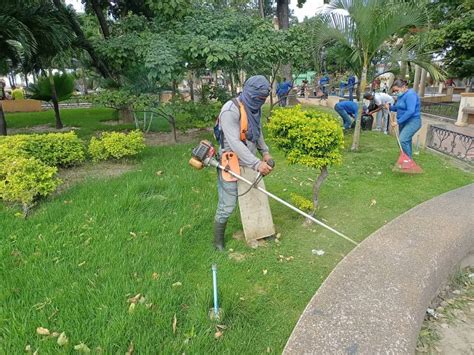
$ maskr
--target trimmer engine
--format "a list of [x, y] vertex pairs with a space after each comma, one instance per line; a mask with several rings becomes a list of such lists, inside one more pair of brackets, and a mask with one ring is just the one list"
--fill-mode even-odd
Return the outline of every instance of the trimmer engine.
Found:
[[192, 150], [192, 157], [189, 162], [190, 165], [197, 169], [202, 169], [204, 165], [208, 165], [210, 160], [215, 156], [215, 149], [211, 142], [206, 140], [202, 140], [197, 147]]

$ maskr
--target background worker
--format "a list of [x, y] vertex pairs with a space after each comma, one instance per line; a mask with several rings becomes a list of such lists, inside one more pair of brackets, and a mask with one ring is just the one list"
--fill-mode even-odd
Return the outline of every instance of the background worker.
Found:
[[412, 139], [414, 135], [421, 127], [420, 100], [416, 92], [412, 89], [408, 89], [407, 81], [399, 79], [392, 84], [392, 93], [397, 95], [397, 100], [395, 105], [386, 104], [385, 108], [389, 108], [392, 111], [397, 113], [397, 119], [391, 123], [395, 128], [398, 124], [399, 129], [400, 141], [403, 150], [411, 159], [412, 155]]
[[347, 86], [349, 94], [349, 101], [353, 101], [353, 94], [356, 84], [356, 77], [352, 74], [351, 73], [348, 79]]
[[16, 87], [14, 84], [12, 87], [12, 99], [15, 100], [20, 100], [24, 99], [24, 92], [22, 88], [20, 87]]
[[363, 98], [369, 100], [374, 103], [375, 108], [368, 112], [368, 115], [373, 115], [371, 114], [377, 113], [376, 120], [376, 130], [380, 131], [384, 130], [384, 134], [388, 134], [389, 115], [390, 115], [389, 109], [386, 108], [386, 104], [393, 105], [395, 101], [394, 101], [393, 97], [387, 94], [383, 93], [366, 93]]
[[343, 126], [344, 130], [346, 130], [350, 129], [355, 122], [357, 118], [358, 112], [358, 105], [356, 102], [350, 101], [341, 101], [336, 104], [334, 108], [336, 112], [340, 115], [343, 121]]
[[[272, 170], [271, 166], [266, 163], [271, 157], [269, 153], [269, 149], [264, 140], [261, 125], [262, 107], [270, 93], [270, 84], [264, 76], [258, 75], [251, 77], [245, 82], [242, 93], [238, 96], [237, 101], [231, 100], [225, 103], [222, 108], [219, 117], [219, 127], [223, 136], [220, 140], [219, 154], [231, 151], [237, 155], [241, 166], [248, 167], [264, 175], [268, 175]], [[218, 173], [218, 204], [215, 217], [214, 238], [214, 244], [217, 250], [224, 251], [224, 238], [227, 221], [237, 205], [238, 191], [237, 182], [229, 182], [223, 180], [221, 170]], [[241, 119], [240, 108], [236, 103], [243, 106], [247, 115], [248, 125], [245, 141], [241, 141]], [[257, 151], [262, 155], [262, 160], [258, 159], [256, 155]]]
[[291, 82], [286, 80], [286, 78], [283, 78], [283, 81], [277, 84], [277, 87], [276, 92], [279, 99], [279, 105], [285, 108], [288, 104], [288, 96], [290, 91], [293, 86]]

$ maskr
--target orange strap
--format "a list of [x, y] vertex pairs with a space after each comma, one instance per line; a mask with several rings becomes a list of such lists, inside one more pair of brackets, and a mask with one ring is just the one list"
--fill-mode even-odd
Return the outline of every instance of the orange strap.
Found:
[[[239, 164], [238, 157], [234, 152], [230, 151], [228, 152], [223, 152], [221, 158], [221, 165], [226, 169], [230, 170], [235, 173], [240, 175], [240, 168]], [[224, 170], [222, 170], [222, 178], [225, 180], [223, 181], [232, 182], [239, 180], [235, 178], [229, 173]]]
[[240, 112], [240, 140], [243, 142], [247, 141], [246, 140], [246, 134], [248, 130], [248, 120], [246, 111], [244, 106], [242, 102], [241, 101], [239, 106]]

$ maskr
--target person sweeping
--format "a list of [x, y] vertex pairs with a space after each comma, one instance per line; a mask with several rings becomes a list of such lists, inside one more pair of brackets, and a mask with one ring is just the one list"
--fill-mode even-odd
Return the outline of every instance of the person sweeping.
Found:
[[[269, 153], [269, 149], [264, 140], [261, 125], [262, 107], [270, 93], [271, 85], [263, 75], [251, 76], [245, 83], [242, 92], [238, 97], [228, 101], [222, 107], [215, 130], [219, 143], [219, 155], [222, 157], [230, 155], [238, 160], [237, 164], [257, 171], [264, 176], [270, 174], [272, 168], [268, 163], [272, 158]], [[237, 181], [226, 181], [221, 170], [218, 174], [218, 204], [215, 216], [214, 237], [214, 247], [220, 251], [224, 250], [224, 238], [227, 221], [237, 205], [238, 195]], [[262, 156], [262, 161], [256, 155], [258, 151]]]
[[420, 100], [417, 94], [413, 89], [409, 89], [405, 80], [397, 79], [392, 86], [392, 93], [397, 96], [397, 102], [393, 105], [388, 103], [384, 106], [391, 111], [397, 113], [397, 117], [396, 120], [392, 121], [392, 126], [396, 127], [398, 124], [399, 132], [399, 138], [402, 150], [408, 157], [412, 158], [412, 139], [416, 132], [420, 129], [422, 124], [421, 120], [420, 105]]
[[414, 135], [421, 127], [420, 100], [414, 89], [408, 89], [406, 81], [400, 80], [396, 80], [392, 86], [392, 92], [396, 94], [398, 99], [395, 105], [386, 104], [385, 108], [388, 108], [392, 111], [397, 112], [397, 119], [392, 122], [400, 150], [400, 155], [393, 169], [395, 171], [403, 173], [414, 174], [422, 173], [424, 171], [412, 160], [412, 140]]

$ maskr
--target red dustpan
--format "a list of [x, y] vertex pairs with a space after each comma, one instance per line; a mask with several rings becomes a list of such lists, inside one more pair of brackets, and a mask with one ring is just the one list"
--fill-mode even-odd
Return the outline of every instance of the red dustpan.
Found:
[[416, 174], [421, 173], [424, 171], [403, 151], [399, 138], [398, 126], [396, 130], [396, 135], [397, 141], [399, 145], [401, 153], [393, 169], [393, 171], [410, 174]]

